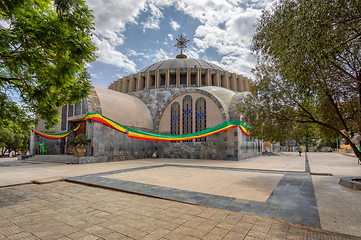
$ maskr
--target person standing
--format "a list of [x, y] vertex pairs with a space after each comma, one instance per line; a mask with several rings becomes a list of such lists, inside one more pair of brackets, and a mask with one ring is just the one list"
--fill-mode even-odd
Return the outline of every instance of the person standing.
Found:
[[298, 148], [299, 156], [301, 156], [302, 151], [302, 147], [300, 145]]

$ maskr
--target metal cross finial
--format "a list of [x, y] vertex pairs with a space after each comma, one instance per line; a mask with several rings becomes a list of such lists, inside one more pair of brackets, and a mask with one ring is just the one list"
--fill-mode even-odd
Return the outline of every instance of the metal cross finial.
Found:
[[178, 38], [175, 40], [177, 40], [177, 44], [173, 46], [177, 47], [177, 51], [179, 49], [181, 49], [181, 55], [183, 54], [182, 50], [185, 48], [188, 48], [186, 47], [186, 43], [190, 41], [191, 40], [187, 40], [186, 37], [187, 37], [185, 34], [184, 38], [182, 34], [179, 36], [178, 34]]

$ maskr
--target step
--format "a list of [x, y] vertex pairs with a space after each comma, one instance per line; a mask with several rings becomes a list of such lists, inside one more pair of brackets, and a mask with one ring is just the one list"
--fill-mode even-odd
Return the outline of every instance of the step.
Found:
[[24, 160], [27, 161], [36, 161], [43, 162], [60, 163], [74, 163], [74, 162], [76, 159], [77, 158], [72, 155], [67, 155], [63, 154], [65, 155], [35, 155]]

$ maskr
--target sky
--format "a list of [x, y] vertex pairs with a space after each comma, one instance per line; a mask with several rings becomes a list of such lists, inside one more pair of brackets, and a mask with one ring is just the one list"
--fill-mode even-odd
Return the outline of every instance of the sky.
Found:
[[181, 34], [186, 35], [189, 41], [184, 52], [189, 58], [199, 59], [213, 63], [227, 70], [247, 77], [252, 78], [251, 70], [257, 62], [251, 52], [251, 39], [255, 29], [255, 24], [263, 8], [269, 9], [273, 1], [269, 0], [157, 0], [86, 0], [89, 8], [93, 10], [95, 28], [92, 39], [98, 48], [96, 61], [87, 65], [92, 84], [106, 88], [114, 81], [125, 76], [135, 73], [156, 62], [174, 58], [181, 52], [175, 47], [176, 39]]

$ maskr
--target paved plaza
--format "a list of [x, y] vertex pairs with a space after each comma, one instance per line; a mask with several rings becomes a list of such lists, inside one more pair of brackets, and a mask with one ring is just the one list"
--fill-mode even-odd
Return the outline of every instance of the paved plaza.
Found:
[[226, 161], [179, 159], [149, 159], [81, 165], [45, 163], [0, 158], [0, 239], [361, 239], [361, 192], [343, 187], [338, 184], [340, 177], [361, 175], [361, 166], [357, 164], [357, 158], [335, 153], [308, 153], [306, 158], [295, 153], [287, 153], [279, 156], [265, 156], [239, 161]]

